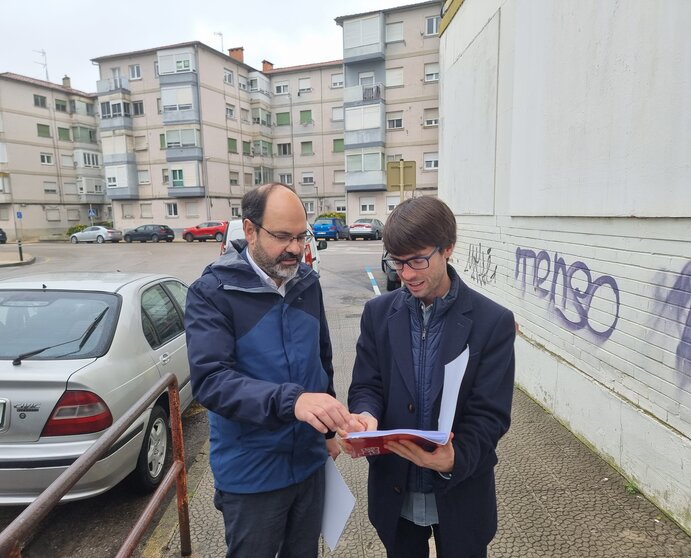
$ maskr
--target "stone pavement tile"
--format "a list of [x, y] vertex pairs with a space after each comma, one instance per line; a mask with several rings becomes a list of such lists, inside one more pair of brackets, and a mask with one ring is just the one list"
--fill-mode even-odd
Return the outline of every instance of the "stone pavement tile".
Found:
[[525, 535], [518, 527], [512, 516], [504, 511], [507, 507], [506, 498], [498, 494], [498, 503], [499, 513], [497, 534], [489, 546], [488, 553], [491, 558], [538, 558], [539, 556]]

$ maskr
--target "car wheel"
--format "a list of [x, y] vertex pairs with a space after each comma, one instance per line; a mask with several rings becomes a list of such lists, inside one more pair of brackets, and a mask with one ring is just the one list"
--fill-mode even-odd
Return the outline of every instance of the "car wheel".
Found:
[[77, 244], [79, 241], [77, 237], [76, 236], [72, 236], [70, 239], [70, 242], [73, 244]]
[[173, 240], [172, 238], [167, 238], [169, 239], [165, 239], [167, 240], [165, 241], [169, 243], [173, 241]]
[[131, 236], [125, 234], [124, 239], [126, 243], [131, 243], [132, 241], [132, 240]]
[[336, 235], [335, 235], [333, 240], [336, 241], [340, 240], [339, 239], [339, 237], [337, 233]]
[[151, 241], [155, 243], [159, 242], [159, 236], [157, 234], [153, 234], [151, 238]]
[[100, 244], [104, 243], [104, 237], [100, 235], [98, 235], [96, 241], [99, 245]]
[[215, 238], [216, 241], [218, 242], [222, 242], [223, 238], [223, 234], [219, 232], [220, 233], [216, 233]]
[[155, 489], [160, 483], [163, 477], [168, 449], [169, 433], [168, 416], [161, 406], [155, 405], [152, 410], [146, 430], [136, 467], [133, 473], [133, 480], [138, 490], [147, 492]]
[[184, 238], [188, 242], [193, 242], [194, 238], [192, 234], [191, 233], [187, 233]]

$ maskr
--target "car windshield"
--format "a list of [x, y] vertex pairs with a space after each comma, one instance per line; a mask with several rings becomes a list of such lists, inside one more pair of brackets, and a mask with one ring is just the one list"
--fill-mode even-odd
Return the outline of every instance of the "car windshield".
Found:
[[319, 220], [315, 221], [314, 225], [322, 225], [327, 224], [325, 225], [330, 225], [334, 222], [330, 219], [317, 219]]
[[[0, 360], [11, 360], [22, 354], [40, 350], [46, 347], [51, 347], [29, 358], [33, 360], [56, 360], [101, 357], [108, 349], [114, 332], [119, 310], [119, 297], [113, 294], [72, 291], [20, 291], [0, 291]], [[80, 343], [85, 333], [97, 317], [108, 309], [80, 349]]]
[[366, 224], [370, 224], [372, 223], [372, 219], [359, 219], [354, 223]]

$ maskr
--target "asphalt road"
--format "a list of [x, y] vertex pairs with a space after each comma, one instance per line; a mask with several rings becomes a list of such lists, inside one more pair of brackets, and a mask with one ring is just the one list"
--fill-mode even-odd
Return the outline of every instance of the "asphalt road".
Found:
[[[30, 543], [24, 548], [23, 556], [27, 558], [86, 558], [114, 556], [147, 502], [147, 498], [134, 493], [124, 480], [120, 485], [99, 497], [61, 505], [46, 518]], [[204, 267], [218, 256], [219, 244], [214, 242], [198, 243], [175, 242], [154, 244], [93, 244], [41, 243], [24, 245], [24, 252], [36, 257], [36, 262], [28, 266], [0, 268], [0, 279], [22, 276], [36, 272], [109, 270], [132, 271], [147, 271], [172, 274], [189, 283], [199, 276]], [[386, 282], [380, 267], [382, 245], [380, 241], [328, 242], [328, 249], [320, 251], [322, 284], [328, 313], [359, 314], [365, 301], [374, 295], [372, 283], [365, 270], [369, 268], [380, 289], [384, 290]], [[190, 464], [203, 446], [208, 436], [206, 413], [194, 404], [182, 419], [185, 432], [186, 462]], [[0, 508], [0, 530], [9, 524], [24, 508], [17, 507]]]

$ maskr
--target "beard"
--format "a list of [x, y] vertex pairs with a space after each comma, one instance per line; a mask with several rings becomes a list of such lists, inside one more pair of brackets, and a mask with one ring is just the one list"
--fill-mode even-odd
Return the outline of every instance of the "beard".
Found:
[[[256, 264], [270, 277], [275, 280], [286, 282], [293, 278], [296, 274], [302, 257], [302, 250], [296, 253], [287, 251], [282, 252], [278, 257], [273, 258], [263, 250], [260, 242], [256, 242], [252, 256]], [[282, 265], [281, 262], [296, 259], [296, 264], [290, 266]]]

